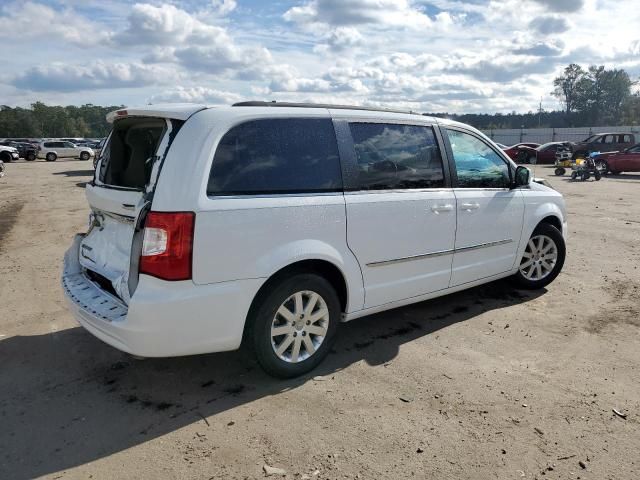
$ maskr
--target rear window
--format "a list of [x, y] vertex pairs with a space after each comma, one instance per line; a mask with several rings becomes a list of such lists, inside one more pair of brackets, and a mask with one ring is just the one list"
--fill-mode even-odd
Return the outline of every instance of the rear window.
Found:
[[129, 118], [116, 121], [110, 136], [105, 144], [100, 157], [101, 163], [98, 178], [103, 184], [120, 187], [142, 189], [146, 186], [149, 180], [154, 159], [157, 154], [158, 146], [164, 134], [166, 127], [165, 119], [159, 118]]
[[215, 153], [208, 183], [208, 195], [278, 194], [295, 193], [333, 192], [342, 190], [341, 170], [333, 125], [330, 119], [289, 118], [291, 119], [263, 119], [251, 121], [235, 126], [224, 135], [219, 144]]

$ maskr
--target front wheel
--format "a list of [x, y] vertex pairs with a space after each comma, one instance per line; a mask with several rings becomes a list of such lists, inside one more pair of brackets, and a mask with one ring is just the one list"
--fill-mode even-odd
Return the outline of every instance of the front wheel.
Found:
[[603, 175], [607, 173], [609, 170], [607, 162], [604, 160], [597, 160], [595, 163], [595, 167], [599, 172], [599, 173]]
[[36, 154], [32, 152], [31, 152], [27, 154], [26, 159], [28, 161], [35, 161], [36, 159]]
[[89, 153], [85, 151], [86, 152], [81, 152], [80, 157], [81, 160], [85, 161], [89, 160], [90, 156], [90, 154]]
[[566, 172], [565, 168], [561, 167], [559, 167], [554, 170], [554, 174], [557, 176], [563, 176]]
[[45, 159], [47, 162], [51, 162], [56, 161], [57, 157], [56, 153], [50, 152], [46, 154]]
[[258, 300], [248, 318], [248, 333], [258, 361], [264, 370], [271, 375], [282, 378], [291, 378], [307, 373], [318, 365], [328, 354], [332, 346], [340, 319], [340, 302], [335, 290], [327, 280], [315, 274], [307, 273], [292, 276], [275, 284], [268, 293]]
[[564, 239], [560, 231], [555, 227], [549, 224], [544, 223], [537, 226], [527, 244], [520, 263], [518, 272], [513, 277], [522, 288], [531, 289], [540, 289], [552, 282], [558, 275], [563, 267], [566, 251]]

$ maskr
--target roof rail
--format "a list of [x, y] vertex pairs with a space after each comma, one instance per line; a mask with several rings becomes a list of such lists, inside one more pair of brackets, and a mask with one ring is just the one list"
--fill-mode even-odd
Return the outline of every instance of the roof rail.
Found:
[[266, 101], [245, 101], [232, 104], [235, 107], [257, 107], [283, 107], [306, 108], [317, 108], [336, 109], [359, 110], [392, 113], [397, 113], [419, 115], [424, 115], [420, 113], [408, 110], [401, 110], [381, 108], [348, 105], [330, 104], [306, 103]]

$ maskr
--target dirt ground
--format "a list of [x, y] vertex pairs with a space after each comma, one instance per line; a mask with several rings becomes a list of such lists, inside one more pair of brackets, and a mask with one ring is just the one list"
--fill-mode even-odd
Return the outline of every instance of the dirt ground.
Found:
[[102, 343], [78, 326], [66, 309], [59, 281], [62, 256], [74, 233], [86, 229], [88, 211], [82, 188], [92, 173], [90, 162], [70, 161], [7, 164], [7, 174], [0, 183], [0, 479], [53, 478], [226, 479], [263, 478], [265, 465], [286, 469], [286, 478], [437, 479], [634, 479], [640, 477], [640, 175], [625, 174], [598, 182], [574, 183], [551, 176], [551, 169], [539, 166], [536, 175], [547, 176], [567, 198], [570, 227], [567, 261], [563, 272], [547, 290], [533, 293], [514, 290], [507, 280], [344, 324], [333, 352], [320, 368], [305, 378], [281, 382], [265, 375], [244, 351], [173, 359], [135, 360]]

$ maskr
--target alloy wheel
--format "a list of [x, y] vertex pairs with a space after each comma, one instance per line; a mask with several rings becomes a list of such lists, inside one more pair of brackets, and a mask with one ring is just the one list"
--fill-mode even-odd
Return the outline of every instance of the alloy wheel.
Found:
[[554, 241], [549, 237], [545, 235], [536, 235], [529, 240], [522, 258], [519, 269], [521, 273], [526, 279], [534, 281], [542, 280], [552, 272], [557, 262], [558, 256], [558, 250]]
[[277, 357], [288, 363], [298, 363], [307, 359], [313, 355], [323, 343], [327, 334], [329, 323], [329, 310], [325, 300], [316, 292], [304, 290], [295, 293], [288, 297], [279, 307], [272, 321], [271, 330], [271, 342], [273, 350]]

